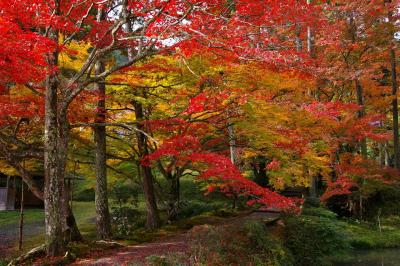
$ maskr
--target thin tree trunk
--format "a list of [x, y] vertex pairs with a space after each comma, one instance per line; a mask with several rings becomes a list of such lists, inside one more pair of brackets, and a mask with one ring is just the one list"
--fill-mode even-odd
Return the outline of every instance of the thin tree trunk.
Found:
[[301, 25], [296, 25], [296, 38], [295, 40], [297, 53], [298, 52], [300, 53], [303, 49], [303, 42], [301, 38], [301, 33], [302, 29]]
[[179, 214], [180, 189], [180, 179], [178, 175], [174, 173], [174, 175], [169, 173], [167, 178], [169, 183], [169, 187], [167, 203], [167, 209], [168, 221], [173, 221], [177, 219]]
[[[96, 126], [94, 129], [95, 155], [96, 186], [95, 196], [96, 214], [96, 223], [97, 239], [110, 239], [112, 234], [111, 229], [111, 225], [108, 200], [107, 181], [106, 158], [106, 126]], [[104, 83], [97, 83], [96, 88], [100, 98], [97, 105], [96, 123], [105, 123], [105, 97], [106, 89]], [[105, 69], [104, 62], [98, 61], [95, 67], [96, 75], [102, 73]], [[99, 10], [99, 14], [101, 14], [102, 10]]]
[[[391, 78], [392, 94], [393, 98], [392, 103], [392, 108], [393, 130], [393, 142], [394, 164], [396, 168], [400, 170], [400, 154], [399, 131], [399, 121], [398, 114], [399, 116], [398, 105], [398, 99], [397, 94], [398, 90], [397, 73], [396, 67], [397, 67], [395, 48], [391, 47], [389, 51], [390, 58], [391, 72]], [[396, 22], [393, 18], [393, 7], [389, 7], [388, 18], [388, 22], [393, 24]], [[389, 42], [391, 46], [393, 45], [395, 31], [390, 29], [389, 34]], [[385, 0], [384, 3], [386, 5], [392, 5], [392, 0]]]
[[397, 92], [398, 90], [397, 78], [396, 61], [396, 57], [395, 50], [392, 48], [390, 51], [391, 70], [392, 88], [392, 93], [393, 97], [392, 104], [393, 129], [393, 133], [394, 155], [394, 159], [395, 167], [400, 170], [400, 155], [399, 132], [399, 120], [398, 115], [399, 117], [398, 104]]
[[81, 241], [82, 237], [79, 230], [74, 216], [70, 204], [70, 194], [69, 187], [66, 186], [65, 182], [66, 178], [65, 174], [68, 157], [68, 153], [69, 133], [70, 129], [67, 116], [66, 110], [62, 109], [59, 113], [58, 120], [58, 175], [60, 180], [62, 193], [61, 203], [62, 209], [62, 221], [64, 238], [66, 242], [73, 241]]
[[[146, 228], [150, 229], [154, 229], [160, 227], [160, 221], [158, 209], [155, 195], [154, 186], [154, 178], [150, 167], [148, 166], [141, 165], [141, 170], [143, 186], [143, 190], [147, 209], [147, 215]], [[149, 154], [147, 144], [147, 137], [141, 132], [146, 132], [145, 126], [142, 124], [145, 119], [142, 104], [136, 101], [135, 100], [134, 104], [137, 123], [137, 127], [140, 131], [136, 132], [138, 144], [138, 149], [141, 159]]]
[[388, 167], [390, 166], [390, 160], [389, 147], [388, 147], [389, 145], [387, 141], [384, 146], [384, 150], [385, 162], [385, 166]]
[[[156, 200], [154, 188], [154, 178], [150, 167], [140, 164], [140, 173], [142, 180], [143, 191], [147, 210], [146, 228], [151, 229], [159, 228], [161, 224]], [[146, 132], [143, 122], [145, 119], [143, 111], [143, 107], [141, 103], [135, 100], [133, 103], [135, 110], [135, 115], [137, 123], [137, 128], [141, 131], [136, 131], [138, 149], [140, 158], [147, 156], [149, 154], [147, 144], [147, 136], [141, 132]], [[132, 32], [132, 26], [129, 20], [125, 26], [125, 30], [128, 34]], [[128, 55], [128, 59], [131, 60], [134, 56], [134, 51], [132, 48], [128, 48], [127, 51]], [[127, 2], [124, 2], [123, 7], [124, 16], [127, 18], [128, 14], [126, 6]]]
[[381, 166], [385, 166], [385, 144], [380, 142], [378, 144], [379, 154], [377, 162], [378, 160], [378, 162]]
[[[363, 94], [363, 89], [361, 84], [359, 80], [358, 79], [355, 81], [356, 87], [357, 103], [360, 107], [361, 108], [358, 112], [358, 117], [361, 118], [365, 116], [365, 110]], [[360, 142], [360, 148], [362, 157], [366, 159], [367, 157], [367, 146], [366, 139], [365, 139]]]
[[[229, 123], [228, 128], [229, 141], [230, 153], [231, 163], [236, 166], [237, 162], [236, 143], [233, 125]], [[238, 197], [236, 193], [233, 193], [233, 196], [232, 209], [236, 209]]]
[[24, 214], [24, 182], [21, 177], [21, 194], [20, 209], [20, 213], [19, 230], [19, 250], [22, 250], [23, 238], [23, 232]]
[[[307, 50], [311, 57], [313, 58], [315, 57], [314, 42], [314, 36], [312, 28], [309, 25], [307, 28]], [[307, 0], [307, 4], [311, 6], [312, 0]]]
[[392, 104], [393, 126], [393, 143], [394, 163], [396, 168], [400, 170], [400, 154], [399, 131], [399, 108], [397, 96], [397, 82], [396, 57], [396, 53], [394, 49], [390, 49], [390, 61], [392, 77], [392, 93], [393, 97]]
[[[315, 58], [316, 56], [314, 44], [314, 37], [313, 30], [311, 26], [307, 26], [307, 51], [309, 54], [311, 58]], [[308, 173], [310, 180], [309, 196], [312, 198], [317, 198], [317, 193], [318, 195], [317, 188], [317, 177], [314, 175], [310, 174], [309, 170]], [[307, 4], [311, 6], [312, 1], [313, 0], [307, 0]], [[312, 91], [308, 91], [311, 96], [313, 95]], [[316, 94], [314, 94], [314, 97], [317, 98]]]
[[[356, 87], [357, 102], [361, 109], [358, 112], [358, 117], [361, 118], [365, 116], [365, 109], [363, 95], [363, 89], [361, 84], [359, 80], [358, 79], [355, 81]], [[364, 186], [366, 182], [365, 178], [362, 178], [362, 184], [361, 188], [359, 192], [359, 215], [361, 220], [363, 217], [363, 207], [364, 209], [363, 202], [362, 187]], [[368, 155], [367, 154], [367, 144], [366, 139], [363, 139], [360, 143], [361, 156], [365, 159], [367, 159]]]
[[230, 155], [231, 161], [233, 165], [236, 165], [237, 161], [236, 145], [236, 141], [234, 133], [234, 129], [232, 124], [231, 123], [228, 127], [229, 143], [230, 151]]

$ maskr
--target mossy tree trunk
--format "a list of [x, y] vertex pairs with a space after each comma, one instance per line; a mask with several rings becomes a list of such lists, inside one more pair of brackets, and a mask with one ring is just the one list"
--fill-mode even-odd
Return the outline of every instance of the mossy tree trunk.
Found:
[[[107, 161], [106, 154], [106, 127], [103, 125], [96, 125], [94, 128], [95, 156], [96, 187], [95, 194], [96, 216], [96, 223], [97, 239], [109, 239], [112, 235], [108, 200], [107, 177], [107, 172], [106, 165]], [[95, 85], [99, 98], [97, 105], [96, 123], [106, 123], [106, 99], [105, 101], [106, 91], [105, 80], [101, 80], [95, 84]], [[95, 74], [99, 75], [105, 71], [105, 63], [100, 58], [95, 65]], [[104, 20], [106, 15], [103, 9], [99, 7], [97, 15], [97, 22], [100, 22]]]
[[[58, 153], [58, 145], [57, 96], [58, 80], [56, 74], [51, 71], [46, 78], [45, 107], [45, 129], [44, 142], [45, 146], [44, 157], [45, 179], [44, 199], [45, 209], [45, 239], [47, 255], [52, 256], [62, 255], [65, 250], [65, 245], [62, 233], [61, 201], [63, 189], [63, 180], [60, 180], [59, 176]], [[53, 53], [46, 55], [47, 62], [51, 67], [56, 67], [58, 63], [58, 51], [54, 51]], [[51, 39], [58, 42], [58, 31], [52, 28], [48, 30]], [[59, 1], [55, 1], [56, 13], [59, 13]]]

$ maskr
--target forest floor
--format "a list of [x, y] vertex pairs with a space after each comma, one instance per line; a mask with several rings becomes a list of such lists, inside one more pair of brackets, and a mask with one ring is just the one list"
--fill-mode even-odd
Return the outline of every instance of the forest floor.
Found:
[[106, 251], [99, 251], [91, 253], [85, 258], [79, 259], [70, 265], [76, 266], [79, 265], [122, 265], [146, 265], [147, 258], [151, 256], [161, 256], [170, 253], [178, 253], [185, 254], [189, 251], [188, 238], [187, 233], [183, 233], [175, 236], [163, 238], [153, 242], [113, 249]]
[[[163, 237], [154, 241], [137, 245], [133, 245], [105, 251], [98, 251], [87, 254], [86, 257], [78, 259], [74, 263], [70, 264], [74, 266], [81, 265], [100, 265], [108, 266], [106, 265], [132, 266], [147, 265], [149, 257], [160, 256], [171, 254], [179, 254], [183, 257], [189, 259], [190, 230], [174, 235]], [[200, 224], [199, 225], [211, 224], [217, 226], [230, 226], [237, 223], [241, 224], [248, 220], [262, 220], [265, 222], [270, 222], [278, 219], [280, 215], [278, 213], [260, 212], [252, 212], [254, 213], [240, 215], [237, 217], [232, 217], [214, 220], [210, 220], [206, 223]]]

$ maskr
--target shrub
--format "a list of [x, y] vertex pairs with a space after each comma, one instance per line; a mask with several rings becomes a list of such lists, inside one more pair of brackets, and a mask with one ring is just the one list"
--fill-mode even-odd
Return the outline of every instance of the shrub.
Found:
[[326, 218], [332, 220], [336, 220], [337, 218], [337, 214], [327, 209], [323, 208], [304, 208], [302, 211], [302, 215], [305, 216], [313, 216], [317, 217]]
[[249, 221], [244, 224], [244, 230], [247, 234], [247, 236], [250, 241], [250, 248], [254, 248], [258, 251], [255, 255], [253, 259], [254, 265], [293, 265], [293, 259], [289, 251], [285, 249], [282, 242], [278, 238], [274, 236], [269, 233], [267, 227], [262, 223], [258, 221]]
[[140, 189], [138, 186], [130, 184], [126, 184], [121, 182], [117, 182], [112, 188], [110, 192], [110, 195], [112, 199], [113, 199], [121, 206], [125, 204], [128, 204], [136, 206], [138, 205], [138, 197]]
[[186, 218], [199, 215], [208, 212], [216, 212], [223, 207], [222, 203], [215, 202], [217, 203], [211, 203], [198, 200], [192, 200], [190, 201], [184, 201], [180, 203], [179, 217], [184, 218]]
[[295, 265], [303, 266], [320, 265], [325, 265], [324, 257], [338, 252], [343, 251], [349, 247], [348, 239], [339, 226], [336, 220], [332, 220], [331, 215], [321, 210], [316, 209], [312, 210], [308, 210], [308, 212], [314, 212], [314, 215], [320, 213], [328, 216], [330, 218], [324, 217], [311, 216], [287, 217], [284, 222], [286, 226], [284, 232], [285, 244], [291, 251], [295, 259]]
[[191, 232], [191, 260], [194, 265], [204, 264], [209, 265], [292, 265], [292, 257], [279, 240], [268, 233], [267, 227], [263, 223], [256, 221], [250, 221], [243, 224], [235, 224], [228, 226], [221, 227], [207, 226], [209, 225], [196, 227]]
[[321, 206], [321, 203], [319, 198], [311, 197], [307, 197], [304, 202], [303, 206], [306, 207], [313, 207], [317, 208]]
[[92, 202], [95, 200], [95, 190], [92, 188], [87, 188], [89, 189], [85, 189], [75, 192], [74, 193], [73, 198], [75, 201]]
[[113, 207], [111, 213], [113, 229], [114, 229], [114, 236], [117, 238], [124, 238], [132, 234], [135, 229], [142, 225], [141, 219], [137, 219], [140, 217], [140, 213], [137, 209], [133, 207], [123, 206], [119, 206], [117, 207]]

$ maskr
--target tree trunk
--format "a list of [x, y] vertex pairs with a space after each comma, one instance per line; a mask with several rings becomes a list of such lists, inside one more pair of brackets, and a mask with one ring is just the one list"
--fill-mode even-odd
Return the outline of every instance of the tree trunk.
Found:
[[[363, 89], [361, 84], [358, 78], [355, 82], [356, 86], [357, 103], [361, 108], [358, 112], [358, 117], [361, 118], [365, 116], [365, 109], [363, 95]], [[361, 220], [363, 217], [363, 207], [364, 209], [363, 203], [364, 199], [362, 193], [362, 189], [366, 182], [365, 178], [362, 178], [362, 184], [359, 193], [359, 215]], [[367, 144], [366, 139], [363, 139], [360, 143], [361, 156], [365, 159], [369, 158], [368, 157], [367, 150]]]
[[[233, 124], [229, 124], [228, 127], [229, 145], [230, 151], [230, 155], [231, 163], [236, 166], [237, 166], [237, 158], [236, 143], [235, 134], [233, 126]], [[236, 209], [237, 205], [238, 198], [237, 193], [233, 192], [233, 198], [232, 205], [232, 209]]]
[[67, 113], [68, 108], [66, 108], [62, 104], [60, 109], [59, 107], [58, 120], [58, 175], [60, 180], [60, 189], [62, 192], [61, 202], [62, 210], [62, 219], [63, 231], [65, 242], [74, 241], [81, 241], [82, 237], [76, 223], [70, 204], [70, 188], [66, 186], [66, 169], [68, 158], [68, 152], [69, 136], [70, 128]]
[[379, 155], [377, 160], [378, 162], [382, 167], [385, 166], [385, 144], [380, 142], [378, 143]]
[[167, 209], [168, 221], [173, 221], [177, 219], [179, 214], [179, 210], [180, 192], [180, 180], [178, 176], [176, 175], [169, 174], [168, 177], [169, 187], [167, 203]]
[[[155, 195], [154, 186], [154, 178], [150, 167], [141, 165], [139, 171], [142, 179], [142, 183], [143, 189], [146, 205], [147, 213], [146, 228], [150, 229], [154, 229], [160, 227], [160, 221], [158, 209]], [[142, 103], [135, 101], [133, 103], [135, 109], [135, 113], [137, 124], [137, 128], [143, 132], [136, 131], [138, 149], [140, 158], [142, 158], [148, 155], [147, 138], [145, 134], [142, 133], [146, 131], [142, 122], [145, 120]], [[132, 26], [130, 21], [128, 20], [126, 24], [124, 30], [128, 33], [132, 33]], [[127, 51], [128, 55], [128, 60], [132, 60], [134, 56], [134, 49], [128, 47]], [[129, 13], [127, 9], [125, 4], [122, 11], [125, 12], [124, 17], [128, 18]]]
[[253, 172], [254, 178], [254, 182], [263, 187], [266, 188], [269, 186], [269, 178], [267, 172], [266, 165], [267, 167], [267, 160], [266, 158], [262, 156], [257, 156], [259, 157], [254, 158], [252, 163], [251, 164]]
[[388, 167], [390, 166], [390, 161], [389, 146], [389, 145], [387, 141], [384, 146], [384, 150], [385, 162], [385, 166]]
[[230, 155], [231, 161], [233, 165], [236, 165], [237, 163], [236, 142], [233, 125], [231, 124], [229, 125], [228, 126], [228, 133], [229, 139]]
[[[400, 155], [399, 132], [399, 121], [398, 114], [399, 116], [398, 105], [398, 99], [397, 94], [398, 90], [397, 73], [396, 66], [397, 66], [395, 49], [391, 46], [389, 52], [390, 57], [391, 73], [391, 78], [392, 94], [393, 98], [392, 103], [393, 132], [393, 142], [394, 148], [393, 146], [394, 158], [394, 166], [400, 170]], [[396, 20], [393, 18], [394, 8], [396, 7], [390, 6], [388, 14], [388, 22], [392, 24], [396, 24]], [[390, 29], [389, 34], [389, 45], [394, 45], [394, 37], [395, 31]], [[384, 3], [386, 5], [392, 5], [392, 0], [385, 0]]]
[[[106, 126], [95, 126], [94, 129], [95, 155], [96, 186], [95, 196], [96, 214], [96, 223], [97, 239], [107, 239], [111, 238], [111, 225], [108, 201], [107, 181], [106, 160]], [[96, 88], [100, 98], [97, 105], [96, 123], [105, 123], [105, 97], [106, 89], [104, 83], [97, 83]], [[96, 76], [105, 70], [104, 62], [98, 61], [95, 66]]]
[[398, 90], [396, 65], [396, 57], [395, 50], [392, 48], [390, 51], [391, 70], [392, 88], [392, 93], [393, 97], [392, 104], [393, 129], [393, 133], [394, 153], [394, 159], [395, 167], [400, 170], [400, 156], [399, 133], [399, 121], [398, 114], [399, 116], [398, 107], [398, 103], [397, 92]]
[[[314, 41], [314, 34], [313, 30], [311, 26], [307, 26], [307, 51], [312, 59], [316, 57]], [[317, 188], [317, 183], [318, 181], [316, 176], [314, 175], [310, 175], [310, 170], [309, 172], [310, 184], [309, 193], [309, 197], [313, 198], [317, 198], [317, 193], [318, 195]], [[310, 5], [312, 4], [312, 0], [307, 0], [307, 4]], [[319, 93], [317, 89], [314, 95], [315, 98], [319, 98], [318, 97], [316, 93]], [[310, 92], [311, 96], [312, 95], [314, 93]]]
[[[361, 84], [359, 80], [358, 79], [355, 81], [356, 87], [357, 103], [360, 107], [361, 108], [358, 112], [358, 117], [361, 118], [365, 116], [365, 110], [363, 94], [363, 89]], [[365, 139], [360, 142], [360, 148], [362, 157], [365, 159], [367, 158], [367, 146], [366, 139]]]
[[[24, 216], [24, 182], [22, 178], [21, 179], [21, 192], [20, 209], [20, 213], [19, 230], [19, 248], [20, 252], [22, 250], [23, 240], [23, 234]], [[8, 188], [8, 185], [7, 186]]]
[[[47, 74], [46, 81], [45, 104], [45, 127], [44, 144], [45, 148], [44, 155], [45, 183], [44, 195], [45, 213], [45, 225], [46, 237], [45, 241], [46, 247], [46, 251], [49, 256], [55, 256], [62, 255], [65, 250], [65, 245], [62, 234], [62, 225], [60, 212], [61, 208], [61, 203], [63, 183], [59, 178], [58, 152], [57, 141], [58, 137], [57, 108], [57, 93], [58, 81], [55, 73]], [[54, 51], [53, 53], [46, 56], [49, 65], [55, 67], [58, 63], [58, 52]], [[53, 40], [58, 41], [58, 32], [53, 29], [49, 29], [49, 34]], [[58, 2], [59, 1], [55, 1], [57, 6]]]
[[68, 154], [69, 134], [70, 129], [68, 121], [67, 113], [67, 109], [63, 108], [59, 111], [58, 118], [58, 175], [61, 182], [61, 186], [60, 188], [62, 192], [61, 204], [62, 208], [62, 221], [64, 238], [66, 242], [73, 241], [81, 241], [82, 237], [76, 223], [70, 204], [70, 194], [69, 187], [67, 187], [65, 183], [66, 177], [65, 175], [68, 158]]
[[[310, 55], [310, 57], [315, 58], [314, 36], [312, 28], [309, 25], [307, 28], [307, 50]], [[307, 4], [311, 6], [312, 0], [307, 0]]]
[[[160, 221], [156, 199], [154, 189], [154, 178], [150, 167], [141, 165], [141, 172], [143, 185], [143, 189], [147, 210], [147, 215], [146, 228], [150, 229], [154, 229], [160, 227]], [[142, 132], [146, 132], [143, 122], [145, 119], [142, 104], [136, 101], [135, 100], [134, 104], [137, 123], [137, 127], [140, 131], [136, 132], [138, 145], [138, 149], [141, 159], [149, 154], [147, 144], [147, 136]]]

